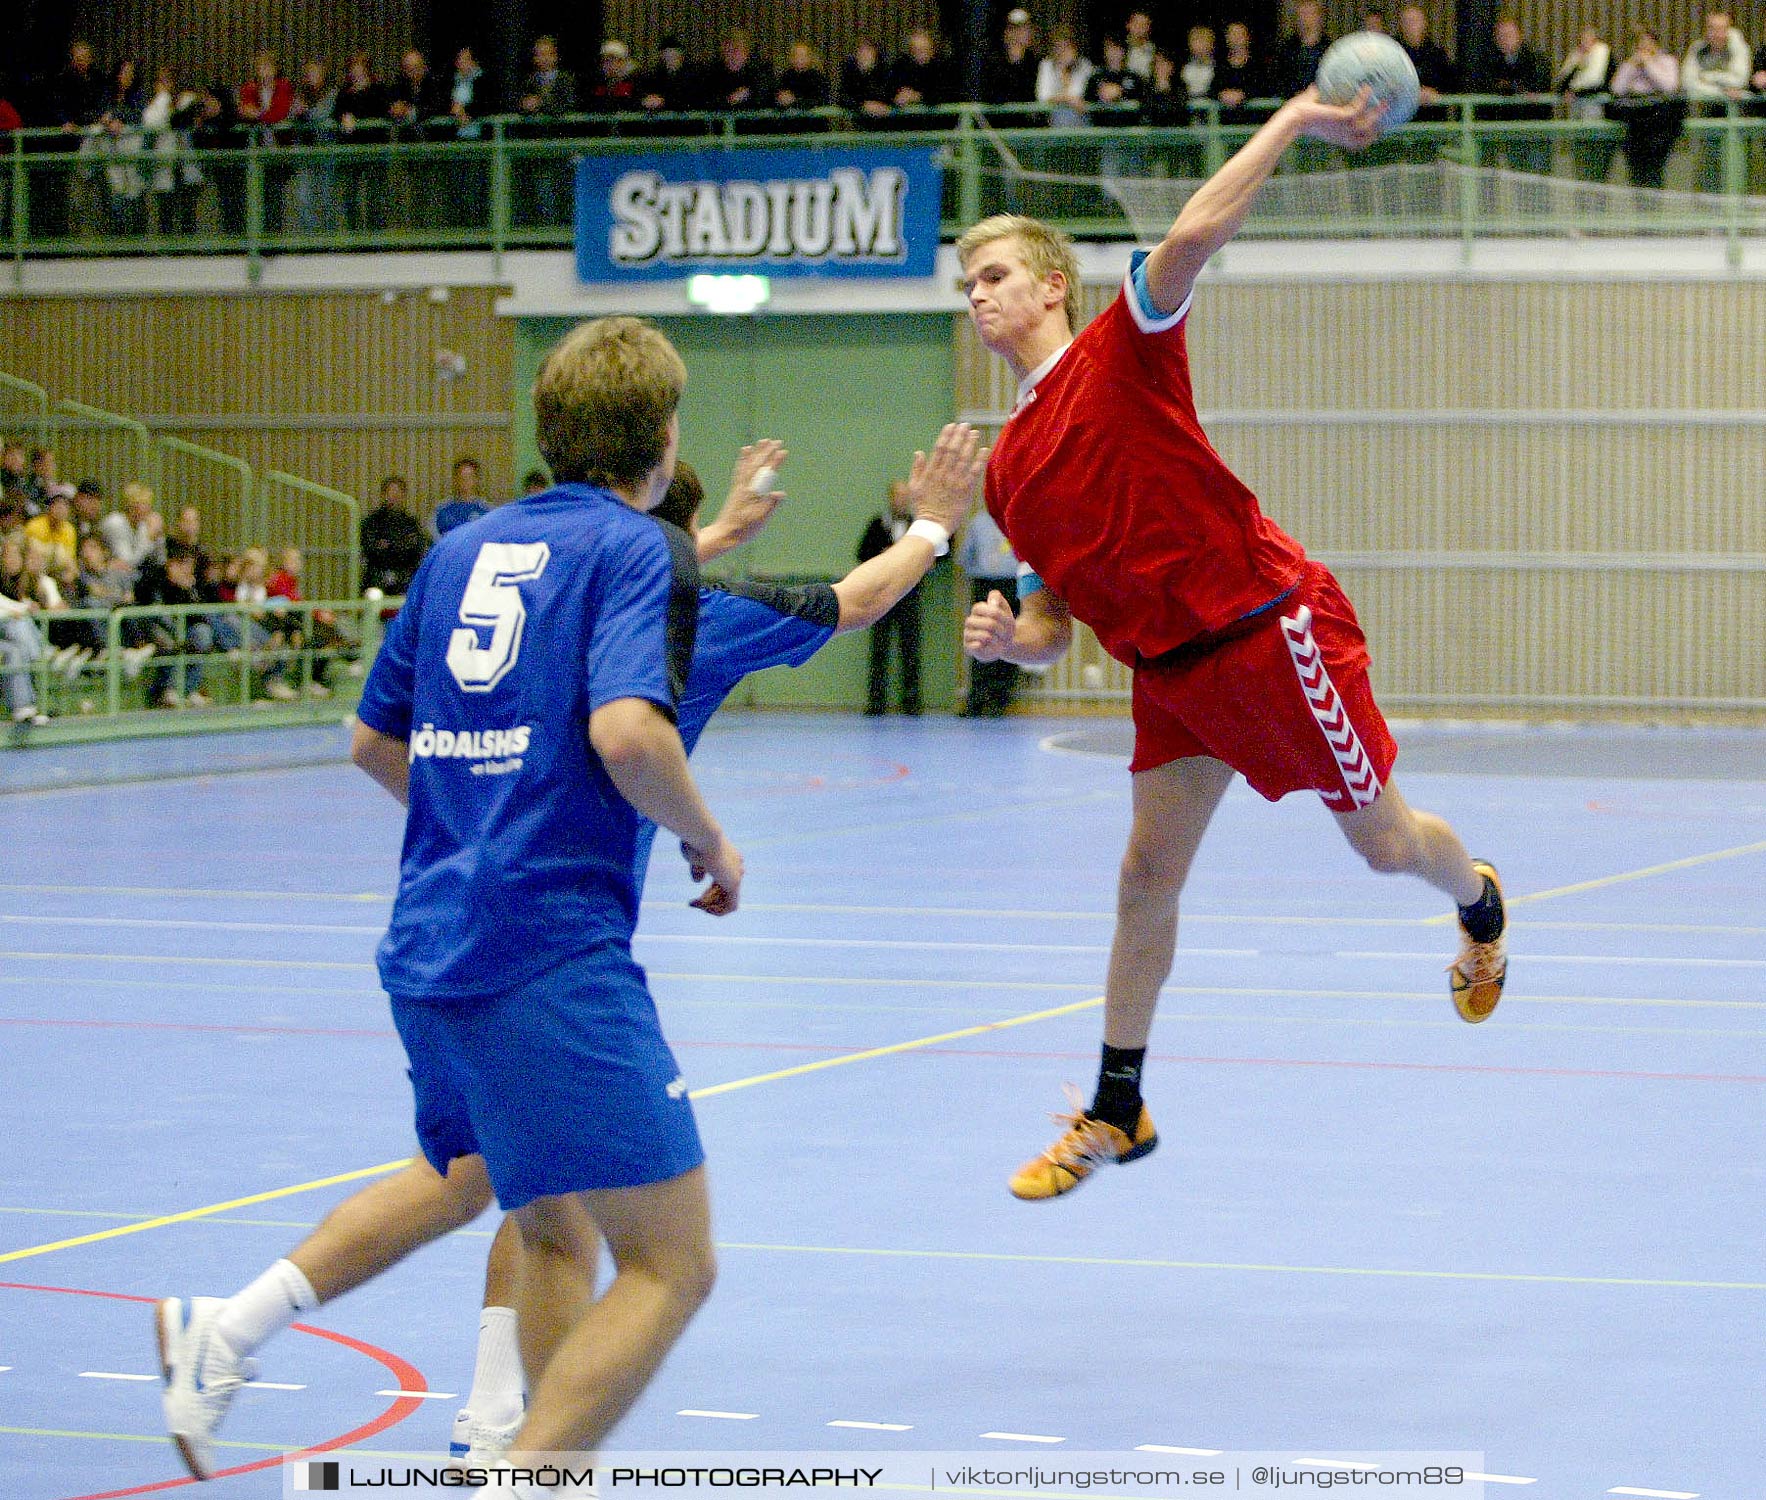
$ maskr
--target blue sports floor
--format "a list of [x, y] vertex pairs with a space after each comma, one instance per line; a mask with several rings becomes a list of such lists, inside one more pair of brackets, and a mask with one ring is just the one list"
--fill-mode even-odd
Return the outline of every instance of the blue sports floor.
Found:
[[[1766, 1498], [1766, 733], [1412, 730], [1397, 775], [1412, 802], [1444, 812], [1503, 872], [1513, 903], [1510, 993], [1491, 1024], [1463, 1026], [1444, 995], [1453, 932], [1429, 891], [1361, 870], [1315, 803], [1231, 793], [1202, 852], [1147, 1074], [1162, 1149], [1054, 1204], [1020, 1205], [1003, 1188], [1008, 1170], [1049, 1141], [1064, 1079], [1090, 1085], [1127, 785], [1111, 725], [731, 716], [708, 734], [694, 764], [750, 864], [743, 911], [721, 924], [684, 907], [686, 872], [659, 855], [638, 947], [691, 1083], [711, 1158], [723, 1275], [714, 1298], [618, 1435], [619, 1448], [1029, 1450], [1028, 1437], [1088, 1450], [1475, 1450], [1514, 1495]], [[185, 1482], [161, 1431], [147, 1301], [165, 1293], [229, 1293], [287, 1250], [351, 1184], [315, 1185], [410, 1154], [407, 1085], [371, 960], [392, 892], [400, 812], [343, 759], [338, 730], [0, 755], [0, 1498], [32, 1500], [156, 1493]], [[222, 1458], [238, 1466], [343, 1437], [373, 1453], [440, 1452], [469, 1371], [489, 1217], [275, 1341], [223, 1431]], [[211, 1484], [215, 1500], [281, 1493], [271, 1469]]]

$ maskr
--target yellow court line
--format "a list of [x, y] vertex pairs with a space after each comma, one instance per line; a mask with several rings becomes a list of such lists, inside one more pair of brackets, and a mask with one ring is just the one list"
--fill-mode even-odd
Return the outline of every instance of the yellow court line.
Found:
[[[0, 1253], [0, 1264], [213, 1216], [235, 1209], [397, 1171], [411, 1164], [411, 1157], [320, 1179], [19, 1250]], [[1088, 1000], [882, 1047], [845, 1054], [691, 1091], [689, 1097], [696, 1100], [782, 1079], [918, 1049], [1101, 1006], [1104, 998], [1099, 995]]]
[[1086, 1000], [904, 1042], [819, 1060], [764, 1074], [691, 1091], [690, 1097], [696, 1100], [769, 1082], [871, 1059], [923, 1048], [958, 1039], [971, 1037], [1102, 1006], [1104, 997], [1098, 996]]
[[397, 1171], [410, 1164], [411, 1157], [299, 1184], [128, 1224], [97, 1232], [0, 1254], [0, 1264], [26, 1259], [59, 1250], [71, 1248], [208, 1217], [231, 1210]]
[[842, 1256], [1090, 1266], [1121, 1268], [1294, 1274], [1305, 1275], [1540, 1284], [1766, 1292], [1766, 1282], [1744, 1282], [1407, 1269], [1346, 1266], [1318, 1266], [1028, 1254], [729, 1242], [718, 1242], [719, 1251], [748, 1251]]
[[[1511, 907], [1573, 894], [1579, 894], [1712, 863], [1766, 852], [1766, 840], [1683, 858], [1545, 890], [1506, 897], [1506, 904]], [[1426, 919], [1432, 925], [1443, 925], [1456, 919], [1450, 914]]]

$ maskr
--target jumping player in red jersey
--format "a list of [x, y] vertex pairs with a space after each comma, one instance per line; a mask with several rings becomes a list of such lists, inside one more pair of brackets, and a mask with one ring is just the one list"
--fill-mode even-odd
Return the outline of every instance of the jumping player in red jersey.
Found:
[[1209, 257], [1233, 237], [1289, 144], [1307, 136], [1357, 150], [1375, 138], [1380, 118], [1366, 91], [1348, 106], [1325, 105], [1311, 89], [1290, 100], [1191, 198], [1157, 247], [1135, 253], [1121, 293], [1077, 338], [1078, 266], [1066, 237], [1033, 219], [1004, 214], [975, 225], [957, 244], [971, 317], [981, 341], [1019, 377], [1017, 406], [995, 445], [986, 476], [986, 504], [1023, 564], [1018, 617], [997, 592], [969, 613], [963, 642], [974, 658], [1046, 666], [1066, 652], [1077, 617], [1133, 672], [1133, 824], [1120, 875], [1098, 1086], [1091, 1106], [1063, 1116], [1063, 1135], [1010, 1179], [1016, 1197], [1041, 1200], [1073, 1190], [1101, 1164], [1139, 1159], [1158, 1143], [1141, 1095], [1141, 1069], [1159, 993], [1174, 961], [1179, 895], [1207, 825], [1237, 771], [1267, 799], [1314, 789], [1373, 870], [1418, 876], [1456, 901], [1463, 944], [1449, 972], [1452, 1001], [1463, 1020], [1481, 1022], [1495, 1010], [1506, 975], [1503, 898], [1494, 868], [1472, 859], [1445, 820], [1410, 808], [1389, 776], [1397, 750], [1369, 687], [1366, 642], [1337, 580], [1269, 519], [1203, 435], [1192, 394], [1184, 330], [1196, 279]]

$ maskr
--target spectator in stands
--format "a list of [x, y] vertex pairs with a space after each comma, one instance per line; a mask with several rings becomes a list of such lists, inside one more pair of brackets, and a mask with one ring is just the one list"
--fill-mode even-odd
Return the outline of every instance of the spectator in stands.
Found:
[[[170, 709], [206, 707], [210, 699], [203, 690], [204, 667], [196, 658], [213, 650], [213, 634], [208, 619], [192, 613], [148, 617], [146, 623], [157, 656], [186, 658], [177, 667], [164, 660], [154, 666], [147, 689], [149, 704]], [[167, 548], [164, 564], [137, 591], [137, 604], [176, 607], [200, 604], [194, 554], [176, 541]]]
[[640, 104], [640, 81], [627, 43], [617, 38], [609, 38], [602, 43], [599, 56], [600, 75], [589, 91], [588, 109], [603, 112], [627, 112], [636, 110]]
[[13, 723], [40, 726], [48, 723], [48, 718], [38, 710], [31, 670], [33, 664], [45, 654], [45, 645], [31, 618], [41, 607], [34, 598], [25, 574], [23, 547], [17, 540], [0, 541], [0, 689]]
[[[332, 696], [328, 681], [331, 664], [350, 644], [337, 628], [335, 613], [325, 609], [314, 609], [308, 616], [290, 612], [280, 617], [280, 623], [292, 645], [311, 649], [310, 675], [306, 685], [307, 695], [316, 699]], [[287, 547], [281, 552], [279, 568], [266, 581], [267, 598], [302, 603], [301, 580], [305, 562], [299, 548]]]
[[[1190, 123], [1192, 117], [1190, 97], [1186, 91], [1177, 63], [1167, 53], [1160, 51], [1155, 56], [1152, 80], [1146, 87], [1141, 104], [1142, 119], [1146, 124], [1163, 127], [1181, 127]], [[1173, 176], [1193, 176], [1199, 174], [1202, 158], [1200, 148], [1187, 142], [1169, 154], [1166, 169]]]
[[1151, 82], [1158, 49], [1153, 39], [1151, 13], [1144, 9], [1137, 9], [1129, 12], [1124, 24], [1124, 36], [1127, 52], [1127, 67], [1141, 77], [1144, 85]]
[[198, 116], [200, 97], [194, 90], [180, 88], [171, 67], [161, 66], [156, 73], [153, 92], [143, 108], [142, 124], [152, 165], [148, 184], [153, 205], [156, 232], [163, 235], [192, 235], [196, 229], [196, 210], [203, 183], [202, 169], [192, 156], [191, 132]]
[[882, 62], [878, 47], [872, 39], [862, 36], [856, 39], [852, 56], [842, 65], [839, 101], [841, 107], [859, 117], [859, 123], [885, 118], [892, 112], [888, 71]]
[[58, 576], [77, 566], [78, 536], [72, 520], [72, 488], [58, 486], [45, 511], [26, 521], [24, 531], [26, 536], [39, 542], [48, 550], [50, 566]]
[[[339, 144], [347, 146], [380, 146], [390, 137], [390, 91], [377, 79], [369, 55], [358, 51], [347, 60], [344, 84], [338, 92], [336, 104]], [[352, 160], [347, 156], [339, 163], [339, 182], [346, 227], [373, 231], [385, 223], [385, 170], [380, 160]]]
[[[579, 106], [575, 74], [561, 68], [556, 40], [542, 35], [533, 46], [533, 69], [524, 82], [518, 106], [529, 122], [528, 131], [532, 136], [549, 136], [557, 132], [559, 118], [575, 112]], [[521, 172], [523, 219], [529, 225], [554, 226], [568, 222], [572, 191], [571, 168], [567, 161], [540, 159], [523, 163]]]
[[1250, 30], [1244, 22], [1235, 21], [1228, 24], [1224, 31], [1225, 52], [1216, 68], [1214, 84], [1215, 95], [1230, 118], [1241, 118], [1240, 112], [1249, 101], [1269, 96], [1270, 88], [1262, 67], [1252, 54]]
[[28, 451], [23, 443], [9, 438], [0, 448], [0, 493], [9, 496], [15, 495], [23, 502], [26, 498], [26, 485], [30, 475]]
[[825, 107], [829, 101], [829, 82], [816, 49], [807, 40], [799, 39], [790, 44], [786, 67], [777, 77], [773, 102], [777, 108], [788, 110], [810, 110]]
[[1271, 85], [1275, 93], [1285, 98], [1301, 92], [1313, 83], [1319, 63], [1331, 42], [1324, 29], [1321, 0], [1294, 0], [1293, 10], [1294, 30], [1279, 41], [1271, 63]]
[[[1494, 50], [1487, 60], [1485, 76], [1474, 81], [1475, 92], [1524, 98], [1548, 94], [1551, 83], [1550, 70], [1543, 56], [1526, 41], [1519, 22], [1511, 16], [1501, 16], [1493, 26]], [[1544, 175], [1550, 168], [1550, 141], [1519, 134], [1506, 137], [1494, 147], [1497, 158], [1514, 171]], [[1513, 105], [1487, 107], [1484, 112], [1487, 118], [1506, 120], [1548, 119], [1552, 108], [1547, 103], [1521, 103]]]
[[232, 91], [218, 85], [205, 85], [200, 88], [196, 116], [191, 133], [191, 146], [202, 161], [202, 171], [214, 189], [214, 212], [218, 230], [224, 236], [238, 236], [243, 232], [246, 206], [246, 168], [242, 153], [246, 145], [242, 132], [236, 129], [237, 113]]
[[[200, 586], [214, 568], [214, 559], [201, 544], [202, 520], [200, 509], [194, 505], [184, 505], [179, 510], [168, 535], [168, 548], [174, 543], [181, 546], [190, 553], [194, 561]], [[216, 602], [217, 597], [205, 596], [206, 602]]]
[[645, 75], [640, 92], [640, 106], [650, 112], [682, 112], [696, 107], [699, 91], [684, 48], [678, 37], [668, 34], [661, 39], [656, 66]]
[[890, 102], [896, 109], [933, 109], [954, 101], [957, 91], [955, 81], [939, 47], [935, 34], [927, 27], [917, 27], [908, 33], [904, 50], [889, 68]]
[[[100, 524], [100, 532], [111, 554], [128, 565], [137, 581], [154, 566], [163, 564], [166, 552], [164, 519], [156, 509], [152, 489], [138, 481], [133, 481], [123, 487], [121, 508], [105, 516]], [[82, 480], [79, 489], [96, 491], [95, 481]]]
[[1420, 4], [1408, 4], [1399, 11], [1399, 40], [1418, 72], [1420, 103], [1425, 107], [1437, 105], [1443, 96], [1457, 91], [1459, 84], [1458, 72], [1451, 55], [1430, 35], [1426, 12]]
[[432, 517], [432, 532], [437, 538], [490, 512], [491, 507], [480, 491], [480, 465], [472, 456], [462, 456], [453, 464], [451, 494], [435, 510]]
[[18, 110], [9, 97], [9, 87], [4, 79], [0, 79], [0, 134], [6, 134], [23, 128], [23, 120]]
[[1187, 56], [1178, 74], [1185, 96], [1192, 101], [1214, 96], [1217, 69], [1216, 58], [1216, 37], [1212, 28], [1202, 25], [1190, 27], [1187, 37]]
[[[1585, 25], [1580, 31], [1575, 45], [1565, 56], [1553, 78], [1552, 87], [1565, 98], [1570, 119], [1582, 122], [1604, 122], [1603, 100], [1612, 70], [1611, 49], [1594, 25]], [[1605, 182], [1616, 148], [1616, 142], [1600, 139], [1576, 139], [1571, 146], [1577, 175], [1585, 181]]]
[[[1687, 48], [1681, 67], [1681, 88], [1691, 110], [1706, 118], [1726, 114], [1729, 101], [1744, 98], [1749, 84], [1750, 54], [1745, 39], [1735, 27], [1727, 11], [1715, 8], [1704, 16], [1702, 37]], [[1724, 140], [1721, 134], [1706, 135], [1701, 156], [1699, 189], [1710, 194], [1724, 191], [1723, 173]]]
[[[290, 203], [295, 229], [309, 234], [330, 233], [343, 226], [342, 204], [336, 158], [328, 156], [303, 160], [293, 172], [289, 183]], [[331, 79], [326, 62], [312, 58], [303, 64], [289, 119], [296, 145], [329, 148], [337, 143], [339, 127], [338, 89]]]
[[[434, 126], [448, 116], [448, 97], [443, 81], [434, 74], [423, 51], [412, 47], [402, 52], [399, 72], [390, 87], [388, 108], [391, 140], [396, 143], [422, 143], [431, 139]], [[433, 229], [441, 226], [448, 201], [447, 168], [429, 160], [394, 157], [389, 175], [391, 201], [401, 223], [417, 229]]]
[[535, 467], [523, 475], [522, 488], [524, 498], [542, 493], [551, 487], [550, 477], [544, 469]]
[[[478, 142], [486, 138], [482, 117], [496, 113], [496, 102], [491, 84], [470, 45], [458, 48], [445, 89], [446, 120], [437, 122], [438, 135], [460, 142]], [[490, 164], [489, 157], [459, 157], [447, 165], [451, 224], [461, 227], [484, 227], [488, 224]]]
[[[919, 587], [914, 588], [870, 628], [867, 716], [882, 716], [887, 710], [890, 655], [898, 655], [897, 686], [899, 710], [903, 715], [918, 716], [922, 710], [921, 679], [921, 621]], [[858, 544], [856, 556], [861, 563], [883, 554], [906, 533], [913, 519], [908, 484], [896, 480], [889, 485], [887, 509], [871, 518]]]
[[145, 95], [136, 58], [123, 58], [114, 70], [97, 132], [89, 135], [82, 148], [103, 163], [107, 231], [114, 236], [136, 237], [145, 232], [146, 184], [140, 165], [145, 143], [142, 129]]
[[27, 502], [41, 510], [58, 480], [56, 453], [52, 449], [40, 447], [31, 450], [31, 474], [24, 486]]
[[403, 595], [427, 549], [428, 540], [421, 525], [408, 509], [408, 485], [402, 476], [389, 476], [382, 481], [380, 502], [360, 522], [360, 540], [366, 585], [379, 588], [386, 595]]
[[1384, 35], [1389, 33], [1385, 11], [1378, 7], [1365, 7], [1361, 13], [1360, 30]]
[[82, 542], [89, 536], [102, 536], [102, 524], [104, 499], [102, 491], [95, 480], [88, 479], [75, 486], [72, 498], [73, 520], [78, 538]]
[[1611, 83], [1612, 100], [1607, 107], [1608, 116], [1624, 125], [1626, 132], [1625, 153], [1630, 180], [1634, 187], [1656, 190], [1663, 188], [1666, 162], [1682, 132], [1686, 111], [1685, 100], [1679, 96], [1680, 66], [1675, 57], [1663, 50], [1653, 31], [1642, 25], [1634, 27], [1633, 50], [1616, 71]]
[[[253, 128], [251, 133], [259, 147], [270, 147], [281, 143], [285, 136], [281, 129], [289, 119], [295, 98], [293, 83], [282, 73], [276, 55], [265, 48], [254, 55], [251, 76], [238, 90], [237, 107], [239, 122]], [[283, 196], [288, 176], [287, 167], [275, 157], [267, 155], [263, 161], [263, 218], [265, 231], [278, 233], [283, 223]]]
[[772, 99], [773, 83], [770, 70], [765, 63], [753, 56], [751, 37], [745, 29], [737, 28], [727, 32], [720, 44], [718, 57], [706, 70], [703, 92], [706, 106], [720, 110], [746, 110], [766, 107]]
[[993, 104], [1026, 104], [1035, 102], [1039, 62], [1034, 49], [1035, 34], [1028, 11], [1016, 7], [1008, 13], [999, 46], [990, 53], [983, 70], [981, 96], [983, 102]]
[[[40, 142], [39, 150], [78, 152], [86, 132], [97, 126], [109, 96], [109, 82], [96, 66], [90, 42], [78, 38], [70, 43], [67, 64], [56, 76], [48, 92], [45, 120], [61, 128], [62, 139]], [[82, 168], [69, 173], [67, 192], [39, 191], [32, 192], [34, 233], [40, 237], [62, 237], [96, 211], [88, 201], [97, 186]]]
[[1752, 63], [1751, 87], [1757, 92], [1766, 93], [1766, 40], [1763, 41], [1755, 53]]
[[[1118, 35], [1105, 35], [1101, 45], [1102, 60], [1087, 82], [1085, 97], [1096, 123], [1107, 125], [1131, 125], [1137, 123], [1143, 90], [1143, 80], [1126, 66], [1126, 42]], [[1106, 163], [1103, 170], [1108, 174], [1114, 175], [1114, 168]]]
[[284, 635], [274, 627], [274, 619], [265, 607], [268, 596], [266, 581], [267, 555], [262, 548], [250, 547], [240, 555], [237, 579], [234, 584], [234, 602], [244, 608], [247, 645], [255, 661], [261, 661], [264, 667], [263, 690], [266, 697], [278, 701], [291, 701], [299, 695], [285, 680], [290, 662], [281, 648], [285, 643]]
[[[99, 536], [92, 534], [81, 540], [78, 555], [79, 568], [73, 599], [79, 609], [110, 611], [131, 603], [131, 596], [125, 571], [108, 552]], [[79, 668], [106, 649], [108, 634], [104, 621], [91, 620], [80, 623], [79, 644], [86, 657], [69, 671], [70, 679], [78, 675]], [[130, 661], [138, 659], [124, 656], [125, 671], [132, 681], [139, 668], [129, 672]]]
[[1073, 128], [1085, 124], [1085, 91], [1093, 70], [1091, 62], [1080, 55], [1074, 29], [1063, 23], [1050, 29], [1049, 52], [1038, 68], [1036, 99], [1049, 107], [1049, 125], [1059, 128]]
[[25, 539], [24, 528], [27, 517], [23, 498], [14, 492], [0, 492], [0, 543], [14, 542], [22, 546]]

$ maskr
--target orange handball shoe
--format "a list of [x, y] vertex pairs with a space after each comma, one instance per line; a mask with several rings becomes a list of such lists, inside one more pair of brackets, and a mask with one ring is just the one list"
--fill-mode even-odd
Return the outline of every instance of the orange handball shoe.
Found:
[[1009, 1179], [1009, 1189], [1016, 1198], [1029, 1201], [1053, 1198], [1074, 1190], [1100, 1165], [1129, 1163], [1152, 1153], [1159, 1141], [1145, 1106], [1140, 1111], [1132, 1138], [1116, 1126], [1086, 1115], [1080, 1093], [1069, 1084], [1067, 1091], [1072, 1110], [1052, 1117], [1066, 1127], [1060, 1137], [1046, 1150], [1025, 1164]]
[[[1506, 907], [1503, 931], [1488, 942], [1476, 942], [1461, 924], [1462, 950], [1449, 968], [1451, 998], [1461, 1019], [1474, 1024], [1486, 1020], [1496, 1008], [1504, 987], [1507, 968], [1506, 939]], [[1491, 881], [1500, 902], [1502, 898], [1500, 879], [1494, 867], [1484, 861], [1473, 861], [1473, 869]]]

